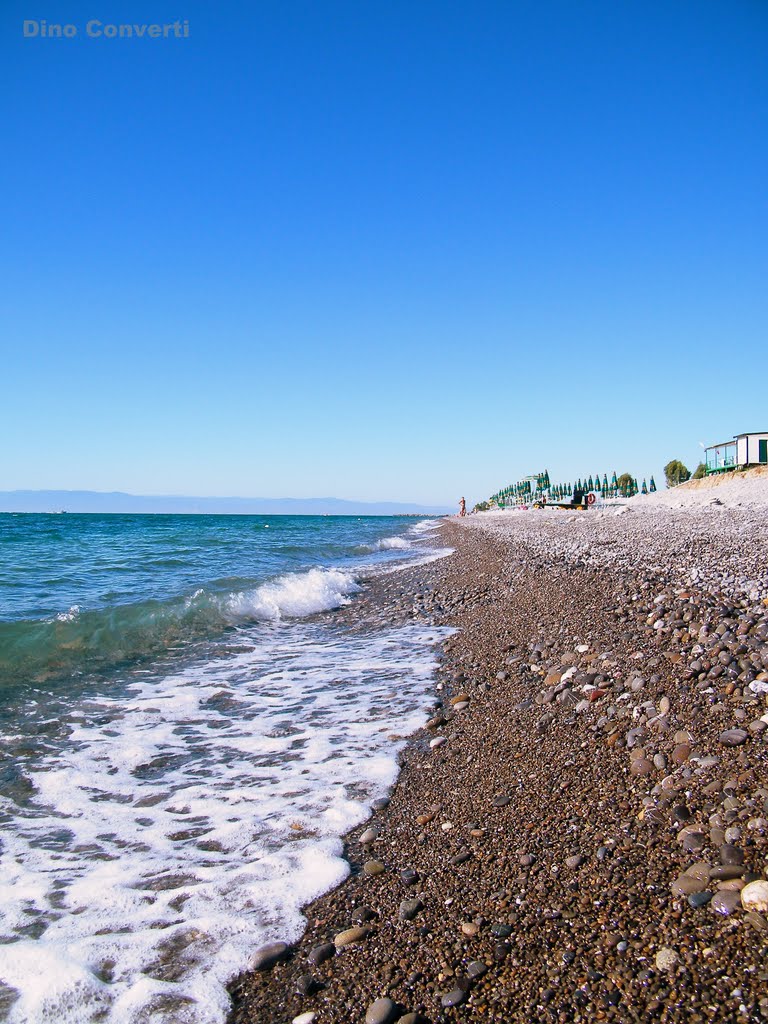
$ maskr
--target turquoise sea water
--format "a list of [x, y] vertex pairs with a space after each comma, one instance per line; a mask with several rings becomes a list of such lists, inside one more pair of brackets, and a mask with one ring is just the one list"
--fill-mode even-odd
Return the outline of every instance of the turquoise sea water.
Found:
[[0, 514], [0, 687], [68, 678], [162, 652], [175, 645], [210, 636], [247, 619], [274, 619], [283, 614], [305, 614], [335, 606], [345, 595], [343, 578], [330, 575], [304, 581], [304, 591], [281, 595], [270, 604], [270, 590], [260, 590], [267, 581], [316, 568], [353, 572], [363, 566], [401, 559], [412, 543], [405, 537], [415, 520], [405, 517], [82, 515]]
[[2, 514], [0, 518], [0, 1021], [66, 1024], [156, 1022], [221, 1024], [227, 1013], [226, 985], [263, 941], [295, 938], [303, 928], [300, 906], [345, 877], [340, 835], [367, 816], [372, 802], [393, 784], [403, 738], [425, 720], [439, 630], [424, 625], [352, 630], [334, 617], [333, 610], [354, 600], [367, 576], [440, 555], [433, 545], [435, 522], [403, 517], [180, 516]]

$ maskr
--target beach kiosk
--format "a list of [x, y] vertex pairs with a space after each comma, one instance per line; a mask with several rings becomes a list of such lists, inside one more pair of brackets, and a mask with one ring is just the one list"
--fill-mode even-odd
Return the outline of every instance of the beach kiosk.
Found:
[[768, 465], [768, 431], [764, 432], [743, 433], [735, 436], [733, 440], [710, 446], [705, 449], [705, 463], [707, 475], [724, 472], [738, 468], [744, 468], [757, 465]]

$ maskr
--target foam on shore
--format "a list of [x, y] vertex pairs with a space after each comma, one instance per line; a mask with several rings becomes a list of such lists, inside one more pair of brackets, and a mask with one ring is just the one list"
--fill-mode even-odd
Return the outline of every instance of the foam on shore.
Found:
[[221, 1024], [228, 1012], [227, 982], [247, 965], [254, 949], [267, 940], [296, 940], [305, 926], [300, 907], [346, 877], [340, 836], [369, 815], [371, 803], [394, 783], [403, 738], [421, 725], [434, 663], [434, 644], [445, 631], [417, 625], [354, 637], [316, 623], [275, 624], [266, 638], [263, 626], [239, 630], [240, 649], [159, 678], [146, 674], [130, 685], [126, 696], [77, 701], [61, 715], [68, 742], [35, 759], [19, 757], [29, 794], [20, 806], [6, 799], [0, 889], [0, 934], [5, 941], [0, 976], [7, 990], [10, 1024], [77, 1024], [96, 1019], [114, 1024], [161, 1022]]

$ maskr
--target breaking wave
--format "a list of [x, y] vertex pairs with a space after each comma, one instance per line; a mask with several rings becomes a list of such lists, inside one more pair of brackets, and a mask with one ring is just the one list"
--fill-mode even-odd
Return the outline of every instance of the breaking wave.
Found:
[[162, 601], [154, 600], [85, 611], [75, 606], [51, 619], [0, 622], [0, 684], [8, 685], [25, 679], [40, 683], [68, 676], [74, 671], [96, 671], [157, 654], [179, 643], [215, 636], [228, 627], [254, 621], [274, 621], [286, 618], [301, 618], [340, 607], [348, 602], [360, 587], [351, 573], [336, 569], [314, 568], [304, 572], [291, 573], [259, 585], [221, 591], [202, 588], [188, 596]]

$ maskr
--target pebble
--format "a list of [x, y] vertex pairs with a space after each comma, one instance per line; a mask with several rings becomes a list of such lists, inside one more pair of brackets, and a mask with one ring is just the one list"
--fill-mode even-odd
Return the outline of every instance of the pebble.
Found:
[[745, 729], [735, 728], [726, 730], [719, 735], [719, 742], [725, 746], [731, 747], [741, 745], [745, 743], [749, 737], [749, 733]]
[[398, 1013], [397, 1005], [390, 999], [386, 997], [382, 997], [375, 1000], [368, 1008], [365, 1015], [365, 1024], [389, 1024], [394, 1020]]
[[692, 747], [687, 743], [683, 742], [684, 743], [678, 743], [673, 749], [671, 757], [673, 762], [678, 765], [681, 765], [687, 762], [691, 754]]
[[677, 877], [673, 882], [671, 887], [673, 895], [683, 895], [688, 896], [702, 892], [705, 887], [705, 883], [699, 879], [684, 873]]
[[355, 908], [351, 915], [351, 922], [355, 925], [361, 925], [375, 918], [375, 912], [365, 905], [362, 905]]
[[400, 919], [408, 921], [412, 920], [423, 908], [423, 903], [418, 899], [410, 899], [412, 900], [401, 901], [399, 908], [399, 915]]
[[363, 866], [363, 873], [369, 876], [374, 876], [380, 874], [385, 871], [385, 866], [381, 861], [375, 860], [369, 860]]
[[680, 959], [678, 954], [672, 947], [661, 947], [655, 956], [655, 961], [656, 968], [661, 971], [670, 971], [678, 964]]
[[323, 943], [313, 948], [308, 955], [307, 959], [311, 963], [316, 966], [321, 964], [332, 957], [336, 955], [336, 946], [332, 943]]
[[494, 937], [504, 939], [508, 937], [512, 934], [513, 930], [512, 925], [501, 923], [491, 925], [490, 932]]
[[445, 1008], [459, 1006], [467, 999], [469, 992], [469, 986], [468, 979], [462, 979], [465, 982], [462, 984], [460, 979], [456, 987], [447, 993], [443, 994], [441, 998], [441, 1005]]
[[724, 881], [738, 879], [743, 875], [744, 869], [742, 865], [721, 865], [710, 868], [710, 878], [714, 880], [722, 880]]
[[688, 895], [687, 900], [690, 906], [695, 909], [702, 907], [709, 903], [713, 897], [712, 893], [706, 890], [698, 892], [692, 893]]
[[298, 995], [305, 997], [311, 996], [321, 988], [320, 982], [310, 974], [301, 974], [296, 981], [295, 990]]
[[644, 776], [650, 774], [653, 770], [653, 764], [645, 758], [641, 756], [633, 759], [630, 766], [630, 773], [639, 776]]
[[439, 736], [432, 739], [429, 744], [431, 748], [435, 749], [443, 745], [446, 741], [446, 737], [442, 736]]
[[697, 879], [704, 884], [708, 882], [710, 875], [710, 866], [708, 862], [704, 861], [698, 861], [692, 865], [686, 870], [685, 874], [689, 876]]
[[689, 852], [695, 852], [701, 849], [705, 844], [706, 838], [704, 834], [700, 832], [688, 832], [683, 838], [682, 843], [683, 849]]
[[414, 869], [410, 868], [406, 868], [400, 871], [400, 878], [403, 884], [410, 887], [418, 883], [420, 878], [419, 873]]
[[768, 881], [760, 879], [748, 883], [741, 891], [741, 903], [745, 910], [761, 913], [768, 911]]
[[726, 916], [730, 915], [740, 906], [740, 892], [732, 890], [719, 890], [713, 897], [709, 905], [713, 912]]
[[370, 827], [362, 833], [359, 840], [360, 844], [365, 845], [372, 843], [379, 837], [379, 830], [374, 827]]
[[369, 936], [369, 930], [367, 927], [359, 926], [343, 930], [334, 937], [334, 945], [338, 948], [363, 941]]
[[449, 859], [449, 863], [453, 866], [458, 866], [464, 863], [472, 857], [472, 852], [468, 850], [464, 850]]
[[313, 1011], [307, 1011], [293, 1018], [292, 1024], [311, 1024], [316, 1020], [317, 1014]]
[[743, 865], [744, 859], [743, 851], [737, 847], [727, 842], [720, 847], [720, 857], [722, 865]]
[[285, 958], [289, 948], [287, 944], [283, 942], [275, 942], [265, 945], [257, 950], [253, 957], [251, 964], [251, 969], [258, 971], [263, 971], [271, 969], [276, 963]]

